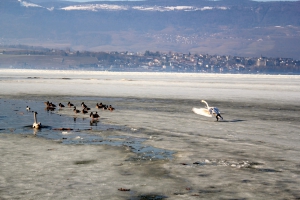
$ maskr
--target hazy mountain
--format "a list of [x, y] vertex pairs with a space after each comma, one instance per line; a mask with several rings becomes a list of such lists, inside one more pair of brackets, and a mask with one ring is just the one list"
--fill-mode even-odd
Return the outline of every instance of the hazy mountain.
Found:
[[158, 51], [192, 52], [213, 54], [228, 55], [257, 56], [261, 55], [273, 57], [288, 57], [300, 59], [300, 2], [257, 2], [246, 0], [222, 0], [218, 1], [200, 0], [159, 0], [137, 1], [97, 1], [86, 3], [79, 3], [56, 0], [0, 0], [0, 44], [21, 44], [59, 48], [70, 48], [76, 50], [105, 51], [124, 51], [143, 52], [147, 50]]

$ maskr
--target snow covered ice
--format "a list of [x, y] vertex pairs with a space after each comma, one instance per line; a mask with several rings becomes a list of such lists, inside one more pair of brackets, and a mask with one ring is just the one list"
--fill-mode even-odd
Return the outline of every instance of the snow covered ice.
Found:
[[[300, 186], [299, 169], [300, 165], [299, 128], [299, 112], [300, 76], [266, 75], [193, 74], [169, 73], [136, 73], [114, 72], [28, 70], [0, 69], [0, 158], [0, 173], [1, 199], [149, 199], [153, 198], [162, 199], [293, 199], [300, 198]], [[44, 110], [44, 101], [66, 104], [70, 101], [79, 107], [82, 101], [101, 116], [98, 124], [91, 124], [88, 114], [75, 113], [68, 107], [51, 111]], [[224, 119], [218, 122], [214, 119], [198, 115], [192, 112], [192, 107], [203, 108], [202, 98], [210, 104], [219, 108]], [[38, 113], [38, 120], [45, 126], [40, 130], [32, 130], [33, 112], [25, 110], [27, 106]], [[112, 112], [96, 109], [95, 105], [100, 102], [113, 105], [116, 109]], [[121, 188], [130, 190], [121, 192]]]

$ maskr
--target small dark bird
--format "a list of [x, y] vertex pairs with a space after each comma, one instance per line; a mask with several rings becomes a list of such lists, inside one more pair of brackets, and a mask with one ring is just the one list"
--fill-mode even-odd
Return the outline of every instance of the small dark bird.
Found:
[[75, 114], [78, 113], [80, 113], [80, 111], [76, 109], [76, 107], [75, 105], [73, 110]]
[[81, 113], [85, 114], [89, 112], [84, 109], [82, 109]]
[[92, 120], [96, 120], [100, 117], [96, 111], [95, 115], [92, 111], [90, 114], [90, 118], [91, 116]]
[[115, 110], [115, 108], [113, 108], [110, 104], [109, 107], [107, 109], [111, 111]]
[[104, 103], [103, 105], [101, 101], [98, 105], [98, 103], [96, 104], [96, 108], [100, 109], [104, 109], [106, 106]]

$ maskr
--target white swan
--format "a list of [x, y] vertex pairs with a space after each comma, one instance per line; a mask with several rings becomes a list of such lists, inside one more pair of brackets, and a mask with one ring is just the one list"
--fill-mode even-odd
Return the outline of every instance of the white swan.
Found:
[[41, 123], [39, 122], [37, 122], [37, 117], [35, 116], [39, 113], [35, 112], [34, 113], [34, 122], [32, 127], [36, 129], [42, 128], [41, 127]]
[[217, 121], [219, 121], [220, 117], [223, 121], [223, 118], [220, 113], [219, 109], [216, 107], [209, 107], [208, 103], [204, 100], [201, 100], [201, 102], [206, 104], [206, 108], [194, 108], [192, 109], [194, 113], [202, 115], [208, 117], [216, 116]]

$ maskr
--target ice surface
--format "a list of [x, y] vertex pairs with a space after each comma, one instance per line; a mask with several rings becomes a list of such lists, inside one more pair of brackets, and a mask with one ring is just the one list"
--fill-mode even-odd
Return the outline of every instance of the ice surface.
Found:
[[[21, 70], [0, 69], [0, 126], [0, 173], [1, 199], [143, 199], [152, 197], [174, 199], [300, 199], [300, 180], [299, 175], [300, 157], [299, 110], [299, 89], [300, 76], [196, 74], [156, 73], [127, 73], [117, 72]], [[57, 104], [61, 102], [65, 104], [70, 101], [79, 107], [83, 101], [94, 111], [98, 111], [101, 120], [96, 124], [90, 124], [90, 119], [87, 115], [73, 113], [72, 108], [56, 109], [52, 111], [44, 110], [43, 102], [48, 100]], [[221, 110], [224, 120], [219, 122], [214, 119], [194, 114], [191, 108], [204, 106], [200, 99], [206, 99], [210, 106], [216, 106]], [[45, 127], [38, 131], [32, 130], [33, 114], [25, 110], [27, 105], [38, 112], [38, 119]], [[112, 112], [96, 109], [95, 105], [100, 102], [111, 104], [117, 109]], [[120, 187], [131, 191], [119, 191]], [[68, 130], [58, 128], [73, 128]]]
[[99, 97], [103, 96], [122, 97], [161, 98], [192, 99], [211, 99], [220, 101], [231, 100], [242, 102], [263, 99], [264, 101], [280, 103], [297, 103], [299, 96], [300, 88], [298, 87], [300, 83], [300, 76], [276, 75], [248, 75], [212, 74], [182, 73], [168, 73], [110, 72], [88, 71], [28, 70], [22, 70], [0, 69], [1, 87], [1, 95], [28, 95], [32, 94], [39, 95], [58, 95], [95, 96]]

